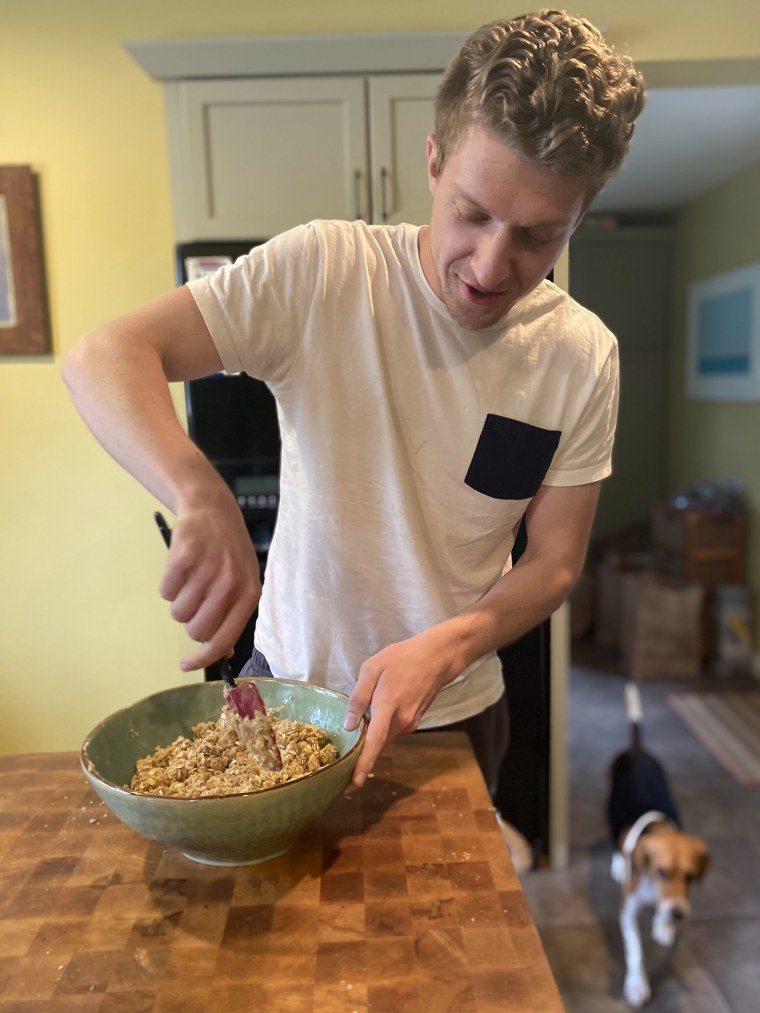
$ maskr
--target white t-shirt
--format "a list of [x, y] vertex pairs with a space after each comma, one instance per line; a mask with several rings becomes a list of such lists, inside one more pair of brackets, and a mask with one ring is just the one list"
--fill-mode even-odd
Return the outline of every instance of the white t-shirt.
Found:
[[[518, 523], [539, 485], [572, 486], [596, 481], [609, 474], [617, 404], [617, 345], [603, 323], [546, 280], [494, 327], [474, 332], [457, 324], [426, 282], [418, 255], [418, 226], [377, 227], [358, 222], [316, 221], [278, 236], [226, 268], [189, 284], [227, 372], [244, 372], [267, 382], [277, 401], [282, 443], [280, 506], [267, 566], [255, 637], [275, 676], [307, 680], [350, 694], [362, 662], [388, 644], [403, 640], [459, 612], [481, 598], [507, 567]], [[471, 717], [497, 700], [504, 689], [498, 657], [494, 653], [476, 662], [435, 697], [420, 727], [432, 727]]]

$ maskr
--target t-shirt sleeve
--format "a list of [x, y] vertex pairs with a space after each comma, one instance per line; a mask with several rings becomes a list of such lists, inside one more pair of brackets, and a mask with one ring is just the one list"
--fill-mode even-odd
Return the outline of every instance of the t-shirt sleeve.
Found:
[[285, 377], [300, 353], [301, 339], [311, 313], [320, 274], [320, 253], [316, 230], [310, 225], [302, 225], [277, 236], [215, 272], [187, 284], [205, 321], [226, 372], [242, 372], [269, 382], [277, 382]]
[[576, 417], [570, 426], [563, 430], [558, 448], [544, 481], [546, 485], [561, 486], [580, 485], [598, 481], [608, 476], [612, 470], [612, 455], [619, 400], [619, 367], [617, 341], [606, 331], [609, 338], [606, 355], [595, 372], [595, 380]]

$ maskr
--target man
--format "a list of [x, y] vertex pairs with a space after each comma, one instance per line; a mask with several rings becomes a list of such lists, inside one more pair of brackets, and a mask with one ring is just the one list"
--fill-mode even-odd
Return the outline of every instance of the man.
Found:
[[[353, 781], [361, 787], [386, 742], [420, 727], [466, 727], [492, 791], [506, 746], [506, 711], [497, 649], [532, 628], [563, 601], [582, 568], [601, 481], [609, 472], [617, 401], [617, 344], [602, 323], [545, 280], [597, 191], [622, 163], [644, 97], [641, 76], [588, 24], [560, 12], [546, 11], [486, 26], [469, 39], [444, 76], [426, 152], [433, 209], [429, 227], [376, 227], [360, 222], [313, 222], [277, 237], [228, 268], [173, 292], [89, 334], [71, 351], [64, 373], [78, 407], [103, 446], [177, 516], [160, 592], [200, 646], [181, 663], [184, 670], [200, 668], [229, 653], [261, 595], [257, 561], [233, 495], [181, 429], [166, 384], [220, 371], [244, 371], [265, 380], [277, 399], [282, 436], [281, 503], [260, 606], [251, 672], [312, 680], [349, 693], [347, 728], [370, 710], [370, 726]], [[515, 533], [524, 514], [528, 545], [515, 567], [508, 565]]]

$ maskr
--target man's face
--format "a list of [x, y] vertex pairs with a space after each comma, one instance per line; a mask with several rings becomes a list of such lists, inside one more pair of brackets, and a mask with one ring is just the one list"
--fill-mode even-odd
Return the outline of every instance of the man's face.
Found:
[[544, 167], [523, 159], [483, 127], [474, 126], [449, 156], [439, 174], [435, 137], [428, 137], [428, 173], [433, 202], [430, 225], [420, 236], [420, 258], [427, 281], [453, 317], [461, 326], [479, 330], [497, 323], [517, 301], [534, 289], [549, 273], [582, 216], [589, 196], [587, 182], [554, 174]]

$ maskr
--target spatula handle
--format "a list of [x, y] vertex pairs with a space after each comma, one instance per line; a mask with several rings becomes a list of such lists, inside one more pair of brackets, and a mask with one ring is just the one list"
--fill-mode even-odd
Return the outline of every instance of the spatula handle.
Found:
[[168, 549], [171, 543], [171, 530], [161, 512], [157, 511], [154, 514], [154, 518], [160, 531], [165, 543]]

